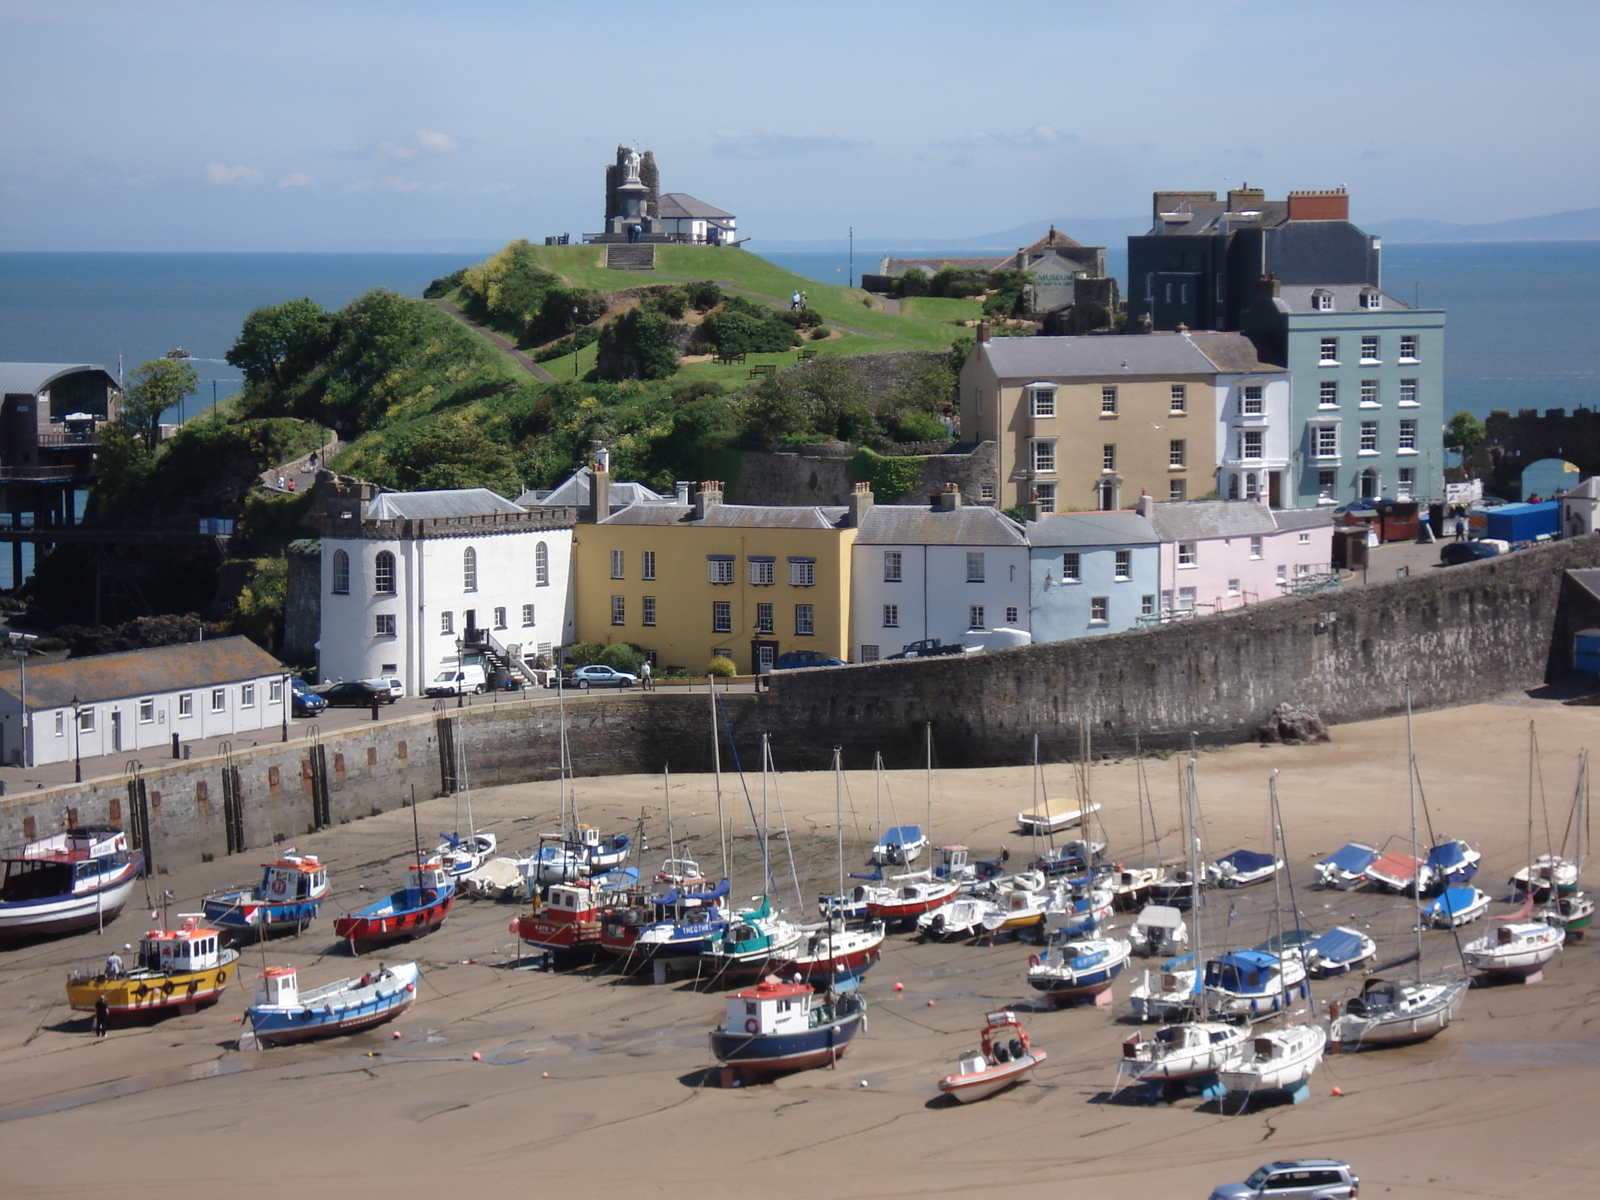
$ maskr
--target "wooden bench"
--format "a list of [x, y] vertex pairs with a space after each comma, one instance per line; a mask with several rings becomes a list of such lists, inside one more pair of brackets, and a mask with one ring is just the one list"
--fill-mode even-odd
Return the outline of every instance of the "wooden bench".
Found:
[[746, 352], [726, 352], [716, 354], [716, 361], [725, 364], [732, 364], [736, 362], [741, 364], [745, 363], [747, 355]]
[[804, 348], [799, 351], [798, 356], [798, 361], [805, 362], [810, 360], [818, 356], [819, 351], [812, 348]]
[[777, 368], [775, 364], [758, 364], [750, 368], [748, 375], [749, 378], [756, 378], [776, 375]]

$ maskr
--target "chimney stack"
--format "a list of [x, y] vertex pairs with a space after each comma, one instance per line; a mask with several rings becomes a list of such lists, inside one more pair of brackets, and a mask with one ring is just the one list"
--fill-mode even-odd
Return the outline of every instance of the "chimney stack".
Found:
[[686, 506], [691, 503], [691, 482], [684, 480], [677, 480], [675, 484], [675, 503]]
[[1281, 282], [1276, 278], [1275, 271], [1262, 276], [1258, 282], [1257, 294], [1262, 297], [1275, 298], [1281, 295]]
[[1148, 519], [1153, 518], [1155, 503], [1153, 499], [1147, 492], [1142, 491], [1135, 508], [1137, 514]]
[[1234, 213], [1253, 211], [1259, 212], [1265, 204], [1265, 193], [1263, 189], [1250, 187], [1246, 181], [1239, 189], [1229, 189], [1227, 212]]
[[1342, 185], [1339, 189], [1316, 191], [1306, 190], [1289, 192], [1287, 200], [1287, 216], [1289, 221], [1313, 220], [1332, 220], [1347, 221], [1349, 217], [1349, 196]]
[[866, 515], [873, 507], [875, 500], [869, 483], [865, 482], [856, 483], [847, 503], [846, 527], [859, 529]]
[[953, 482], [945, 482], [942, 491], [938, 497], [938, 506], [940, 511], [948, 512], [958, 510], [961, 506], [961, 496], [958, 485]]
[[989, 342], [990, 338], [990, 324], [986, 321], [980, 321], [976, 328], [976, 337], [977, 343], [982, 344]]
[[1138, 334], [1153, 334], [1153, 316], [1148, 312], [1140, 312], [1135, 319], [1133, 333]]
[[1036, 499], [1029, 501], [1026, 507], [1026, 518], [1028, 522], [1035, 523], [1039, 522], [1042, 518], [1043, 514], [1042, 502]]
[[704, 520], [709, 512], [723, 503], [723, 486], [721, 481], [702, 481], [699, 489], [694, 498], [694, 520]]

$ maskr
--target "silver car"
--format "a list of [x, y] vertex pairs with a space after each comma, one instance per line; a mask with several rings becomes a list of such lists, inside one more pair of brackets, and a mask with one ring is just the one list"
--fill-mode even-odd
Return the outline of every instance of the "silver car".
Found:
[[1219, 1185], [1211, 1194], [1210, 1200], [1340, 1200], [1358, 1197], [1359, 1180], [1347, 1162], [1329, 1159], [1306, 1159], [1270, 1163], [1259, 1167], [1246, 1181]]

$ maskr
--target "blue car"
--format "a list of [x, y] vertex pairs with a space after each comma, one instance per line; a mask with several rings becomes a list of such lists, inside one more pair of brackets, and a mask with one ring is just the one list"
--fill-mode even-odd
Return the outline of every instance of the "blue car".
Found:
[[291, 680], [291, 714], [296, 717], [307, 717], [317, 715], [326, 709], [327, 701], [321, 696], [312, 691], [302, 679], [295, 678]]
[[787, 669], [846, 665], [841, 660], [818, 651], [803, 650], [789, 652], [779, 655], [774, 665], [774, 669]]

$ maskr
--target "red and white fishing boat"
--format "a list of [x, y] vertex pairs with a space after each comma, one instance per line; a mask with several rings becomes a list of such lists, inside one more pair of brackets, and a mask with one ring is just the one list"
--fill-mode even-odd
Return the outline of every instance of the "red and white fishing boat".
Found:
[[928, 870], [890, 877], [889, 885], [865, 888], [866, 909], [870, 917], [889, 923], [910, 920], [943, 904], [958, 892], [960, 884], [952, 880], [935, 879]]
[[1035, 1066], [1047, 1057], [1044, 1050], [1032, 1048], [1028, 1035], [1010, 1010], [987, 1013], [985, 1026], [981, 1032], [981, 1049], [963, 1055], [958, 1061], [956, 1073], [941, 1079], [938, 1085], [940, 1091], [966, 1103], [985, 1098], [1019, 1082], [1032, 1073]]
[[856, 981], [880, 958], [885, 932], [883, 922], [869, 922], [864, 928], [851, 928], [842, 921], [801, 927], [801, 939], [775, 973], [781, 976], [795, 977], [816, 987], [842, 988]]
[[577, 882], [551, 885], [545, 898], [535, 894], [531, 910], [513, 919], [510, 928], [522, 941], [545, 950], [564, 951], [600, 944], [602, 909], [614, 902], [614, 894], [586, 880]]
[[334, 929], [339, 939], [366, 946], [372, 946], [429, 933], [441, 925], [452, 909], [456, 885], [439, 858], [409, 866], [405, 886], [377, 903], [336, 919]]

